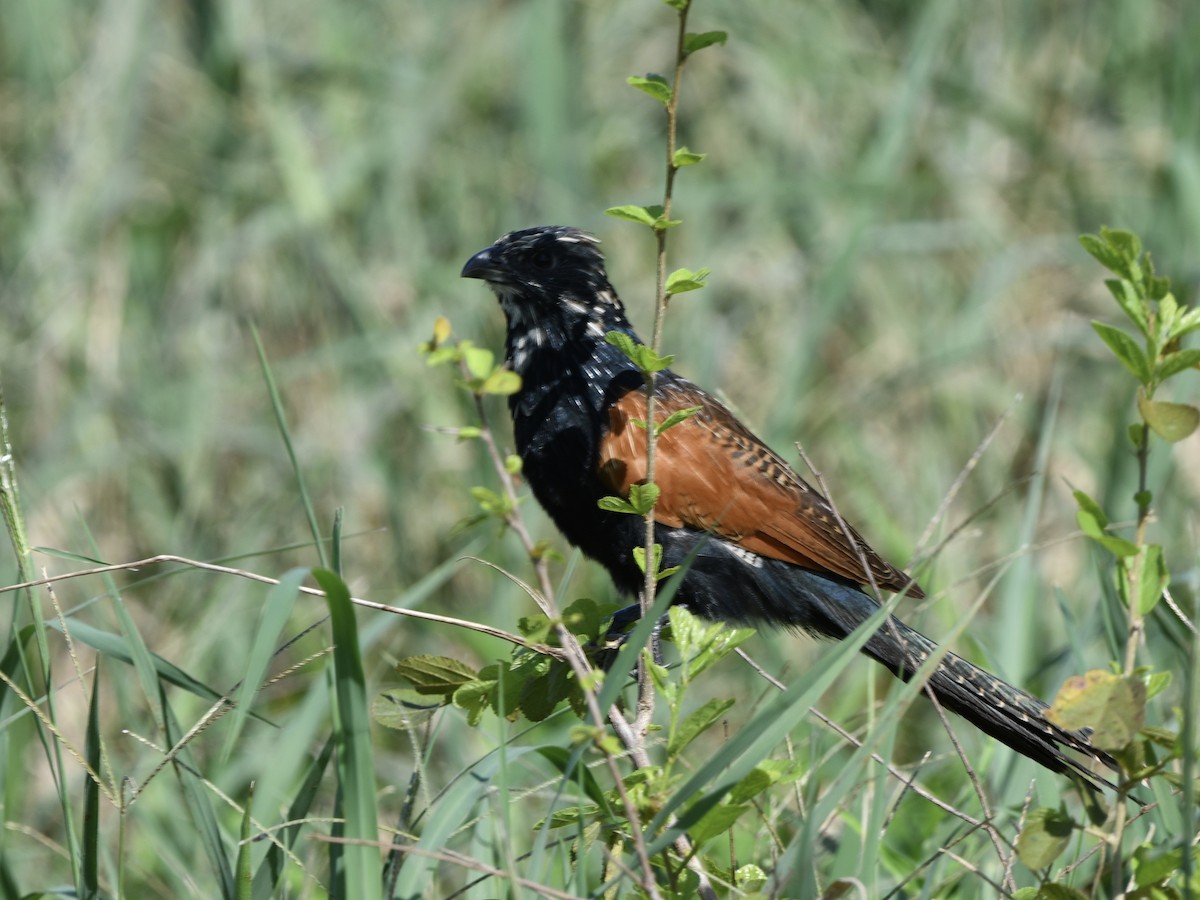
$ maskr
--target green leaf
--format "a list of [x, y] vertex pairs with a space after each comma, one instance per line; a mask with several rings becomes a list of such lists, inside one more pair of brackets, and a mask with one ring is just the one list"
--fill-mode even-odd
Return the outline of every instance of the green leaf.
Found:
[[707, 811], [693, 826], [688, 829], [688, 836], [698, 845], [723, 834], [729, 830], [740, 816], [749, 809], [749, 805], [738, 805], [718, 804]]
[[752, 894], [761, 890], [768, 881], [768, 876], [760, 867], [754, 864], [747, 864], [738, 868], [734, 874], [734, 880], [738, 889], [745, 894]]
[[477, 389], [477, 393], [485, 395], [493, 395], [506, 396], [514, 394], [521, 389], [521, 377], [515, 372], [505, 368], [497, 367], [490, 372]]
[[1117, 255], [1119, 259], [1127, 265], [1131, 266], [1137, 263], [1143, 252], [1143, 246], [1137, 235], [1130, 231], [1101, 227], [1101, 236], [1104, 241]]
[[490, 349], [470, 345], [462, 348], [463, 361], [469, 373], [476, 379], [484, 379], [492, 372], [494, 363], [494, 355]]
[[1092, 325], [1095, 331], [1123, 364], [1143, 385], [1151, 383], [1150, 367], [1142, 348], [1124, 331], [1099, 321], [1093, 321]]
[[507, 498], [488, 488], [481, 486], [475, 486], [469, 489], [470, 495], [476, 500], [482, 510], [490, 516], [503, 517], [511, 511], [511, 505]]
[[605, 336], [606, 342], [620, 349], [624, 355], [636, 365], [643, 374], [647, 374], [668, 368], [674, 359], [673, 355], [660, 355], [651, 348], [637, 342], [628, 334], [618, 331], [610, 331]]
[[504, 460], [504, 469], [510, 474], [517, 474], [522, 470], [523, 464], [523, 460], [519, 455], [513, 454], [508, 454]]
[[1162, 546], [1154, 544], [1145, 546], [1135, 564], [1140, 566], [1138, 583], [1139, 591], [1139, 610], [1143, 616], [1148, 615], [1161, 598], [1169, 582], [1169, 573], [1163, 559]]
[[651, 348], [640, 345], [634, 361], [644, 374], [661, 371], [668, 368], [673, 362], [675, 357], [671, 354], [663, 355], [658, 354]]
[[684, 55], [689, 55], [714, 44], [725, 44], [728, 37], [727, 33], [723, 31], [711, 31], [700, 33], [689, 33], [685, 35], [684, 44]]
[[693, 152], [684, 147], [680, 147], [675, 152], [673, 156], [673, 163], [676, 168], [681, 168], [697, 164], [706, 158], [707, 154]]
[[1075, 824], [1065, 811], [1042, 807], [1031, 811], [1027, 817], [1017, 841], [1017, 853], [1022, 862], [1031, 869], [1036, 870], [1045, 868], [1053, 863], [1069, 843]]
[[679, 11], [683, 11], [687, 9], [690, 4], [691, 0], [662, 0], [665, 4]]
[[660, 205], [653, 205], [644, 207], [628, 205], [609, 208], [605, 212], [613, 217], [627, 219], [650, 226], [656, 231], [663, 231], [681, 224], [681, 220], [668, 219], [664, 217], [664, 208]]
[[1156, 380], [1161, 382], [1174, 375], [1189, 368], [1200, 368], [1200, 348], [1190, 348], [1165, 354], [1160, 360], [1155, 373]]
[[1116, 272], [1120, 272], [1122, 268], [1122, 261], [1119, 255], [1103, 240], [1098, 235], [1084, 234], [1079, 237], [1079, 241], [1083, 248], [1107, 269]]
[[396, 664], [396, 674], [412, 683], [419, 694], [426, 695], [451, 695], [462, 685], [479, 678], [479, 673], [471, 667], [460, 661], [449, 657], [431, 656], [413, 656], [402, 659]]
[[1088, 900], [1087, 896], [1071, 886], [1048, 882], [1041, 885], [1038, 889], [1036, 895], [1037, 900]]
[[638, 76], [629, 76], [626, 80], [628, 84], [666, 105], [671, 101], [673, 94], [672, 89], [665, 78], [656, 74], [651, 74], [644, 77]]
[[422, 353], [431, 353], [436, 350], [448, 340], [452, 331], [451, 324], [445, 316], [438, 315], [435, 320], [432, 336], [430, 340], [421, 344], [420, 349]]
[[1168, 293], [1158, 301], [1158, 330], [1161, 338], [1164, 342], [1173, 332], [1177, 326], [1180, 310], [1178, 303], [1173, 294]]
[[597, 503], [598, 507], [603, 510], [610, 512], [633, 514], [638, 514], [636, 509], [625, 499], [611, 495], [600, 498]]
[[611, 331], [605, 334], [605, 342], [616, 347], [631, 361], [636, 361], [638, 343], [627, 333], [619, 331]]
[[617, 218], [633, 221], [653, 227], [657, 218], [657, 214], [652, 215], [647, 207], [632, 205], [624, 205], [606, 209], [604, 214]]
[[1146, 679], [1146, 692], [1147, 700], [1162, 692], [1171, 683], [1173, 675], [1170, 671], [1152, 672]]
[[[1169, 879], [1181, 869], [1183, 861], [1182, 849], [1177, 847], [1153, 856], [1153, 850], [1148, 846], [1142, 846], [1135, 853], [1135, 882], [1138, 888], [1148, 888], [1156, 885], [1165, 887]], [[1152, 893], [1146, 893], [1147, 897], [1158, 896]]]
[[573, 634], [590, 637], [600, 636], [601, 626], [618, 608], [616, 604], [601, 604], [592, 599], [586, 597], [577, 599], [569, 604], [562, 612], [562, 622]]
[[461, 358], [461, 351], [459, 347], [452, 345], [445, 345], [437, 348], [429, 352], [426, 361], [427, 366], [434, 367], [456, 361]]
[[656, 436], [660, 436], [664, 432], [697, 414], [704, 407], [698, 406], [693, 406], [673, 412], [665, 419], [656, 426], [655, 431]]
[[1085, 511], [1096, 523], [1102, 529], [1107, 527], [1109, 523], [1107, 516], [1097, 502], [1083, 491], [1075, 490], [1073, 493], [1074, 498], [1081, 511]]
[[1110, 751], [1119, 751], [1127, 746], [1144, 724], [1146, 686], [1140, 679], [1113, 674], [1102, 670], [1093, 670], [1082, 676], [1074, 676], [1066, 681], [1047, 712], [1048, 719], [1073, 732], [1087, 727], [1093, 729], [1090, 740], [1095, 747]]
[[[492, 707], [492, 702], [497, 682], [492, 678], [469, 682], [456, 690], [452, 698], [454, 706], [463, 710], [466, 714], [468, 724], [473, 727], [478, 725], [482, 718], [484, 712]], [[495, 667], [488, 667], [484, 672], [495, 669]]]
[[1176, 324], [1176, 333], [1170, 337], [1176, 338], [1181, 337], [1190, 332], [1200, 328], [1200, 307], [1196, 307], [1183, 314]]
[[651, 512], [660, 495], [660, 490], [658, 486], [650, 481], [646, 483], [635, 483], [630, 486], [629, 503], [637, 514], [644, 516]]
[[[679, 565], [672, 565], [670, 569], [662, 569], [662, 544], [654, 544], [654, 581], [660, 581], [675, 574], [679, 569]], [[642, 572], [646, 571], [646, 547], [634, 547], [634, 561]]]
[[1146, 314], [1146, 305], [1133, 283], [1125, 279], [1107, 279], [1105, 284], [1118, 304], [1143, 335], [1149, 339], [1150, 333], [1149, 326]]
[[449, 696], [438, 699], [432, 699], [423, 695], [418, 690], [393, 688], [376, 693], [370, 708], [372, 720], [381, 726], [396, 730], [406, 731], [423, 728], [435, 712], [449, 702]]
[[668, 755], [673, 756], [678, 754], [696, 738], [719, 720], [736, 701], [731, 698], [723, 698], [709, 701], [688, 716], [677, 728], [668, 743]]
[[1139, 411], [1151, 429], [1162, 438], [1172, 443], [1180, 441], [1190, 436], [1200, 425], [1200, 410], [1190, 405], [1149, 399], [1139, 390], [1138, 401]]
[[[641, 571], [645, 574], [646, 568], [646, 555], [644, 547], [639, 546], [633, 548], [632, 554], [636, 563]], [[662, 545], [656, 543], [654, 546], [653, 560], [654, 564], [654, 571], [657, 573], [661, 564], [662, 554]]]
[[555, 663], [546, 674], [530, 678], [522, 683], [519, 691], [518, 702], [519, 711], [531, 722], [541, 722], [550, 716], [566, 696], [569, 685], [566, 675], [569, 670], [566, 664]]
[[1082, 532], [1088, 537], [1105, 548], [1111, 553], [1120, 558], [1132, 557], [1138, 553], [1138, 547], [1133, 543], [1104, 531], [1109, 521], [1097, 503], [1082, 492], [1076, 491], [1075, 496], [1080, 508], [1077, 511], [1076, 518]]
[[704, 282], [710, 273], [710, 269], [702, 268], [694, 272], [685, 268], [680, 268], [671, 273], [667, 278], [665, 289], [667, 294], [677, 294], [700, 289], [704, 286]]

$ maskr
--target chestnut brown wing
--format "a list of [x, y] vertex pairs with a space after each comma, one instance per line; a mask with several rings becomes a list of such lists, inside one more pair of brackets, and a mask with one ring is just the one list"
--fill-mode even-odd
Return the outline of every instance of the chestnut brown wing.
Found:
[[[731, 414], [722, 404], [692, 385], [672, 384], [661, 387], [656, 396], [656, 420], [661, 421], [673, 412], [700, 405], [700, 412], [662, 433], [656, 445], [656, 481], [661, 491], [656, 510], [656, 521], [672, 527], [684, 526], [711, 532], [755, 554], [867, 584], [873, 579], [876, 586], [898, 592], [907, 587], [910, 597], [924, 596], [910, 577], [882, 559], [852, 528], [849, 537], [841, 528], [830, 504]], [[646, 421], [646, 396], [637, 388], [624, 394], [609, 410], [608, 429], [600, 445], [599, 473], [602, 480], [616, 495], [627, 496], [630, 485], [646, 479], [646, 431], [632, 420]], [[864, 559], [873, 577], [865, 574]]]

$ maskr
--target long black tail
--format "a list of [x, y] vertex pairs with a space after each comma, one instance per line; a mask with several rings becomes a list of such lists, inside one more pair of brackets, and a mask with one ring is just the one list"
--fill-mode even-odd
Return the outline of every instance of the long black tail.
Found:
[[[856, 587], [789, 564], [764, 559], [754, 568], [737, 561], [740, 591], [730, 596], [726, 569], [734, 558], [715, 542], [703, 548], [688, 571], [677, 599], [704, 617], [715, 620], [780, 625], [839, 640], [844, 638], [880, 608], [876, 602]], [[1115, 787], [1109, 780], [1091, 770], [1089, 760], [1115, 771], [1119, 768], [1112, 756], [1091, 744], [1087, 733], [1063, 729], [1046, 718], [1047, 704], [951, 653], [944, 654], [926, 685], [937, 702], [1004, 744], [1053, 771], [1080, 774], [1091, 786]], [[892, 616], [869, 640], [862, 650], [907, 682], [937, 648], [934, 642]]]
[[[1107, 753], [1093, 746], [1085, 733], [1065, 730], [1046, 717], [1047, 704], [952, 653], [946, 653], [928, 680], [927, 687], [940, 704], [1006, 745], [1053, 771], [1078, 773], [1094, 786], [1098, 782], [1111, 787], [1111, 783], [1091, 770], [1083, 760], [1094, 760], [1113, 770], [1118, 770], [1117, 762]], [[863, 650], [906, 682], [935, 649], [935, 643], [894, 617], [879, 629]]]
[[[1066, 730], [1049, 720], [1046, 714], [1048, 706], [1040, 700], [948, 651], [928, 678], [927, 687], [937, 702], [1004, 744], [1053, 771], [1078, 773], [1091, 785], [1113, 786], [1108, 780], [1092, 771], [1086, 761], [1095, 761], [1116, 772], [1118, 765], [1111, 755], [1091, 744], [1086, 733]], [[908, 681], [937, 648], [934, 642], [893, 616], [878, 629], [862, 650], [904, 680]], [[822, 613], [804, 627], [834, 639], [842, 639], [879, 608], [875, 601], [855, 588], [815, 576], [824, 582], [825, 594]]]

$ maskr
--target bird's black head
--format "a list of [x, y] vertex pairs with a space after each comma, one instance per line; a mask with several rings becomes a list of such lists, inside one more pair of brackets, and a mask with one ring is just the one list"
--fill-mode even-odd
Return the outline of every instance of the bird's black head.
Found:
[[525, 360], [538, 348], [560, 349], [565, 343], [586, 344], [601, 340], [610, 329], [629, 330], [621, 302], [607, 278], [597, 239], [579, 229], [563, 226], [544, 226], [507, 233], [491, 246], [470, 257], [462, 271], [462, 277], [484, 279], [496, 295], [507, 317], [509, 352], [514, 368], [521, 372]]

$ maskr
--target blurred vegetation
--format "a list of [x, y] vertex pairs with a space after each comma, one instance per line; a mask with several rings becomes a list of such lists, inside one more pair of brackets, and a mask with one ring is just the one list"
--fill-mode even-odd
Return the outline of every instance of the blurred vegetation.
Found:
[[[623, 82], [670, 60], [672, 34], [658, 2], [182, 2], [41, 0], [0, 5], [0, 366], [31, 543], [115, 563], [165, 552], [238, 564], [271, 575], [318, 562], [249, 331], [256, 324], [276, 375], [304, 476], [323, 529], [345, 507], [344, 575], [356, 597], [409, 604], [510, 628], [530, 607], [521, 590], [469, 561], [428, 589], [412, 590], [441, 565], [471, 553], [525, 572], [517, 543], [491, 527], [455, 530], [475, 510], [467, 488], [490, 479], [476, 448], [428, 430], [469, 420], [465, 398], [415, 351], [441, 313], [482, 345], [501, 345], [502, 318], [481, 286], [457, 280], [464, 259], [508, 229], [555, 222], [598, 232], [633, 320], [648, 329], [654, 252], [640, 230], [601, 216], [608, 205], [654, 202], [660, 190], [659, 109]], [[905, 617], [935, 636], [949, 631], [1003, 562], [1008, 567], [961, 649], [1010, 680], [1049, 696], [1065, 674], [1103, 665], [1118, 654], [1111, 581], [1074, 526], [1076, 486], [1132, 522], [1136, 468], [1125, 431], [1134, 399], [1087, 322], [1115, 318], [1098, 270], [1074, 239], [1105, 224], [1136, 229], [1187, 303], [1200, 280], [1200, 5], [1189, 3], [740, 2], [703, 0], [696, 26], [729, 31], [730, 43], [694, 66], [683, 96], [682, 143], [710, 156], [678, 189], [672, 265], [712, 268], [708, 289], [673, 304], [665, 346], [683, 373], [719, 392], [779, 450], [799, 440], [827, 478], [840, 509], [889, 557], [905, 562], [949, 487], [997, 419], [1010, 416], [952, 504], [942, 535], [1000, 495], [921, 575], [935, 596]], [[265, 589], [233, 579], [195, 573], [134, 583], [123, 595], [150, 648], [221, 692], [241, 678]], [[69, 882], [58, 804], [27, 714], [10, 701], [7, 712], [6, 777], [4, 872], [25, 890]], [[126, 881], [131, 896], [210, 896], [212, 889], [176, 792], [163, 777], [127, 816]], [[1200, 441], [1194, 436], [1155, 457], [1150, 474], [1177, 601], [1195, 617]], [[272, 811], [315, 744], [287, 747], [270, 727], [251, 722], [233, 759], [221, 762], [221, 727], [192, 744], [206, 775], [235, 796], [257, 779], [256, 809]], [[359, 611], [368, 681], [386, 684], [395, 657], [436, 651], [484, 664], [509, 651], [490, 637]], [[143, 780], [160, 757], [120, 729], [162, 742], [133, 674], [107, 661], [112, 693], [101, 700], [106, 750], [118, 775]], [[400, 733], [376, 733], [383, 818], [393, 822], [413, 766], [413, 747]], [[452, 719], [430, 765], [431, 790], [492, 747], [499, 730], [461, 730]], [[962, 737], [1017, 810], [1033, 770], [976, 735]], [[100, 580], [59, 585], [61, 605], [100, 628], [121, 630]], [[324, 681], [305, 672], [266, 689], [257, 711], [290, 722]], [[809, 665], [824, 648], [783, 635], [757, 639], [756, 654], [783, 677]], [[835, 718], [857, 728], [877, 674], [863, 662], [826, 701]], [[904, 763], [949, 746], [932, 714], [914, 711], [894, 753]], [[1181, 653], [1169, 613], [1160, 606], [1149, 624], [1147, 656], [1167, 670]], [[81, 744], [87, 693], [59, 684], [64, 731]], [[604, 574], [578, 566], [567, 593], [608, 598]], [[954, 796], [970, 794], [953, 759], [923, 773]], [[209, 704], [184, 694], [172, 700], [185, 729]], [[290, 633], [322, 616], [325, 605], [301, 598]], [[318, 630], [287, 652], [289, 665], [328, 643]], [[895, 853], [923, 854], [916, 830], [897, 834]], [[43, 553], [35, 563], [57, 573], [79, 566]], [[19, 581], [11, 554], [2, 554], [0, 584]], [[742, 697], [763, 691], [746, 671]], [[1198, 377], [1176, 380], [1195, 401]]]

